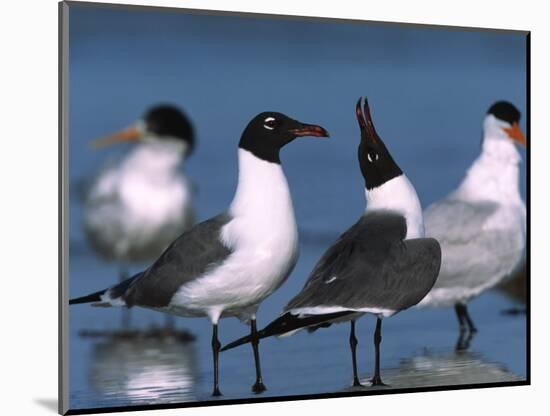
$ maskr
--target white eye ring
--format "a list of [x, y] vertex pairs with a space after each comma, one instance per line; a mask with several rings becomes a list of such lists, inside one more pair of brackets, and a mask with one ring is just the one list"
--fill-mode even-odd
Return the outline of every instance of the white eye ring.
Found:
[[[367, 155], [369, 162], [373, 163], [373, 160], [370, 153], [367, 154]], [[374, 159], [376, 162], [379, 158], [379, 156], [376, 152], [374, 155]]]
[[[275, 118], [273, 117], [267, 117], [264, 121], [264, 123], [269, 123], [267, 122], [275, 121]], [[272, 130], [275, 128], [270, 126], [269, 126], [266, 124], [264, 124], [264, 128], [269, 129], [267, 130]]]

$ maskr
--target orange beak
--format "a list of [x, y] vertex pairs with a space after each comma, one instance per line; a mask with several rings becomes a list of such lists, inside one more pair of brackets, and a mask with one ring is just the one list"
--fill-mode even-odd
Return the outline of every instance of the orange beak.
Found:
[[137, 126], [132, 126], [125, 129], [116, 132], [112, 134], [95, 140], [91, 142], [91, 146], [96, 149], [100, 149], [113, 144], [123, 142], [129, 142], [138, 140], [142, 137], [142, 133]]
[[507, 133], [510, 138], [511, 139], [524, 146], [526, 146], [526, 139], [517, 122], [516, 122], [509, 128], [503, 128], [503, 130]]

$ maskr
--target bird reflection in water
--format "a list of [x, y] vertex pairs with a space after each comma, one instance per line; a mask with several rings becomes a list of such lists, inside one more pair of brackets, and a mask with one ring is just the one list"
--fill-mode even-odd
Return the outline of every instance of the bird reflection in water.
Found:
[[470, 347], [471, 342], [477, 333], [477, 332], [466, 331], [462, 330], [463, 331], [459, 331], [459, 335], [455, 346], [455, 351], [458, 352], [463, 352], [469, 349]]
[[[522, 378], [506, 369], [503, 365], [486, 361], [477, 353], [465, 351], [446, 353], [437, 353], [425, 351], [416, 357], [402, 359], [398, 368], [385, 370], [386, 378], [391, 388], [414, 388], [436, 386], [445, 386], [517, 381], [522, 380]], [[364, 383], [368, 385], [366, 378]]]
[[189, 401], [195, 399], [195, 384], [197, 372], [197, 356], [194, 344], [189, 342], [185, 343], [173, 338], [156, 339], [152, 338], [120, 338], [112, 337], [95, 344], [92, 351], [89, 375], [89, 382], [92, 388], [104, 397], [104, 402], [112, 402], [112, 405], [139, 405]]

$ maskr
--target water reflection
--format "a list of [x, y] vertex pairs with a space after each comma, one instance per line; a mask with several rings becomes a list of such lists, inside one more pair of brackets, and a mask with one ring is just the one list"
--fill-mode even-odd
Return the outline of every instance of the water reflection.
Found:
[[[523, 379], [506, 369], [503, 365], [486, 361], [478, 353], [463, 351], [448, 353], [436, 353], [425, 350], [421, 355], [401, 360], [398, 368], [384, 370], [386, 382], [392, 388], [402, 388], [458, 385], [518, 381]], [[365, 379], [361, 381], [366, 387], [370, 384], [369, 379]]]
[[459, 336], [456, 343], [455, 347], [455, 351], [460, 352], [467, 351], [470, 347], [471, 342], [477, 333], [478, 332], [465, 331], [464, 329], [463, 331], [459, 331]]
[[113, 401], [113, 405], [123, 405], [148, 404], [191, 401], [195, 399], [195, 386], [197, 370], [197, 359], [194, 343], [183, 343], [173, 338], [157, 339], [144, 339], [136, 338], [132, 339], [110, 338], [105, 341], [96, 343], [92, 349], [89, 377], [90, 386], [99, 394], [103, 396], [103, 402]]

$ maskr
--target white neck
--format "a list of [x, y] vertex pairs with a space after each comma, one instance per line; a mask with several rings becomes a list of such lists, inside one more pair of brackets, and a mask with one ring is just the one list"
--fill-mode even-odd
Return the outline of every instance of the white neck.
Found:
[[231, 215], [235, 217], [246, 215], [259, 215], [267, 217], [271, 215], [277, 215], [277, 211], [281, 209], [293, 211], [291, 199], [287, 181], [282, 168], [280, 164], [266, 161], [257, 157], [250, 152], [239, 147], [238, 152], [239, 173], [237, 189], [229, 210]]
[[[266, 246], [271, 251], [275, 245], [283, 254], [287, 248], [292, 252], [296, 249], [298, 236], [291, 196], [283, 170], [280, 164], [268, 162], [258, 158], [246, 150], [239, 148], [238, 152], [239, 170], [238, 186], [233, 200], [229, 208], [229, 214], [233, 220], [225, 226], [222, 232], [222, 238], [229, 247], [245, 246], [250, 247], [257, 252]], [[281, 244], [289, 246], [281, 250]], [[262, 254], [268, 255], [267, 251]]]
[[511, 127], [508, 123], [499, 120], [489, 114], [484, 120], [484, 135], [481, 154], [470, 167], [464, 179], [456, 192], [461, 198], [473, 200], [490, 200], [502, 202], [508, 202], [520, 200], [519, 183], [519, 165], [521, 161], [521, 157], [513, 142], [504, 131], [502, 127]]
[[166, 173], [171, 172], [177, 168], [182, 163], [186, 149], [185, 143], [181, 141], [161, 140], [147, 140], [137, 145], [125, 159], [124, 164], [127, 169], [138, 171], [144, 175], [149, 175]]
[[407, 224], [407, 239], [424, 237], [424, 226], [421, 205], [414, 187], [405, 175], [403, 174], [392, 179], [380, 186], [369, 190], [365, 190], [367, 204], [366, 207], [366, 213], [377, 210], [385, 210], [397, 212], [405, 217]]

